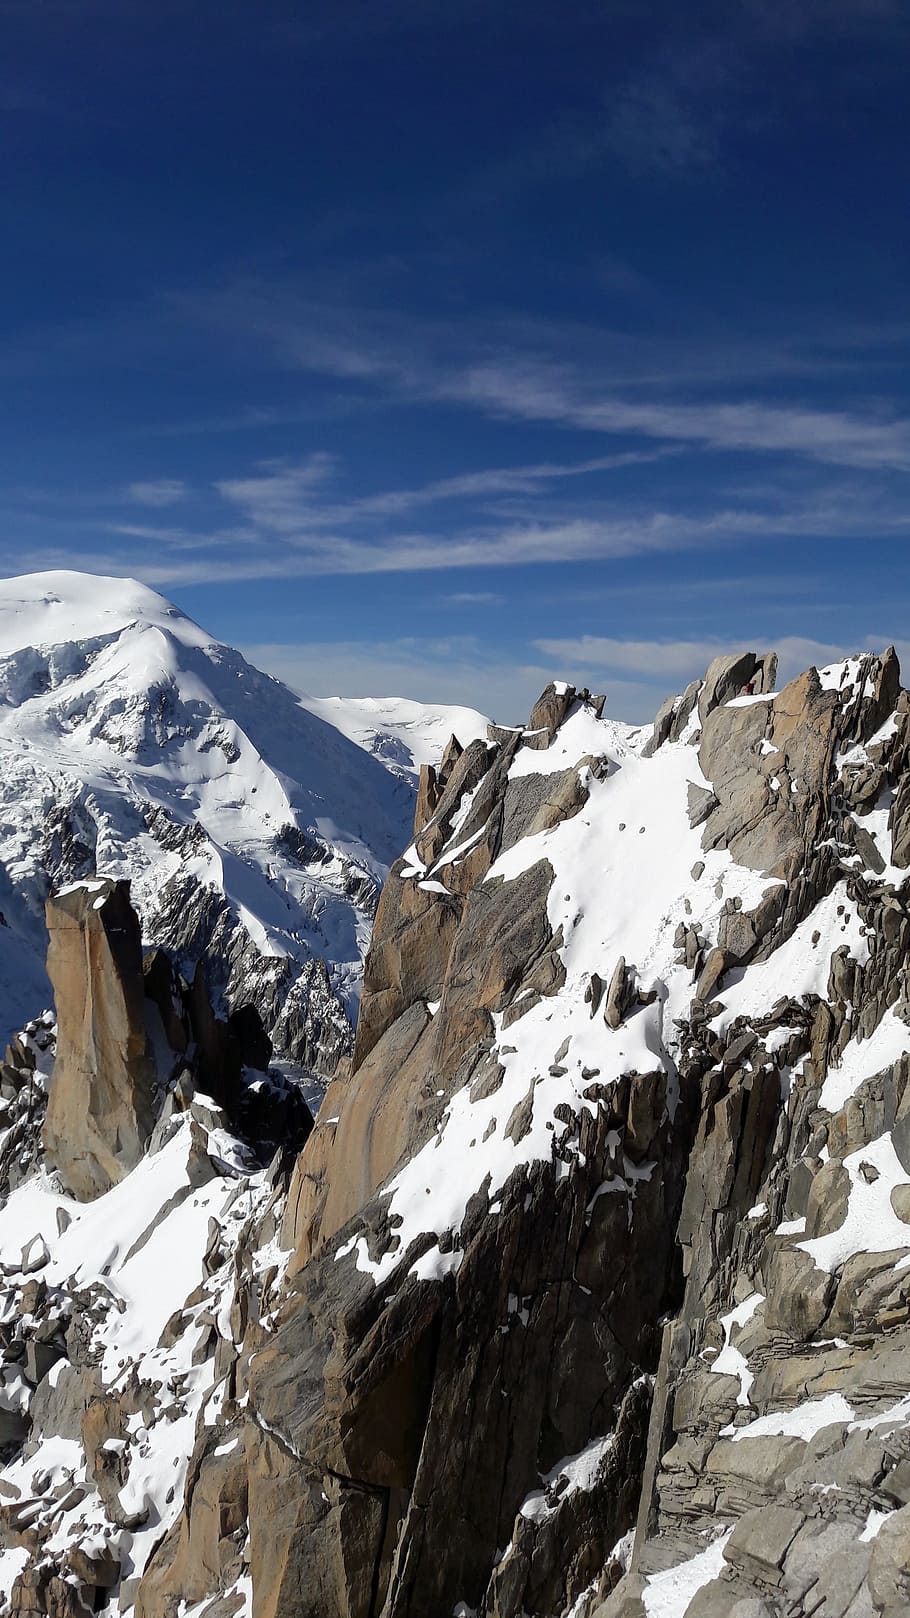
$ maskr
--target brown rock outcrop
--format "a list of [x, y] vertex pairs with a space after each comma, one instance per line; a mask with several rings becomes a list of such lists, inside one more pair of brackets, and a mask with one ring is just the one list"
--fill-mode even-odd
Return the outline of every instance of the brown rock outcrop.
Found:
[[229, 1591], [242, 1572], [241, 1556], [246, 1535], [247, 1511], [247, 1461], [239, 1428], [225, 1434], [224, 1430], [205, 1429], [190, 1461], [183, 1513], [172, 1531], [158, 1545], [139, 1584], [135, 1608], [136, 1618], [170, 1618], [180, 1602], [194, 1602]]
[[[657, 757], [638, 729], [596, 725], [597, 704], [566, 687], [547, 688], [530, 731], [498, 729], [463, 753], [452, 747], [423, 796], [416, 842], [392, 872], [378, 913], [354, 1063], [334, 1080], [289, 1182], [277, 1157], [268, 1202], [232, 1250], [232, 1299], [196, 1292], [165, 1330], [198, 1313], [194, 1366], [214, 1347], [215, 1394], [200, 1411], [181, 1513], [156, 1546], [138, 1591], [139, 1618], [173, 1618], [181, 1602], [205, 1603], [209, 1618], [232, 1618], [252, 1582], [255, 1618], [644, 1618], [663, 1609], [661, 1578], [681, 1618], [902, 1618], [910, 1588], [910, 973], [910, 908], [887, 853], [906, 833], [910, 716], [891, 652], [803, 675], [772, 698], [773, 659], [748, 654], [721, 662], [663, 713]], [[102, 1397], [60, 1378], [51, 1391], [60, 1431], [79, 1407], [86, 1454], [114, 1522], [128, 1469], [116, 1435], [134, 1433], [128, 1380]], [[85, 1555], [63, 1563], [90, 1593], [111, 1573]], [[31, 1574], [20, 1607], [47, 1613], [57, 1598]], [[231, 1232], [213, 1218], [204, 1269], [214, 1269]], [[155, 1001], [166, 1016], [172, 984], [158, 962]], [[278, 1246], [297, 1245], [284, 1278]], [[2, 1508], [25, 1523], [32, 1502]]]
[[99, 878], [65, 891], [47, 902], [47, 922], [49, 934], [48, 971], [54, 990], [58, 1021], [57, 1057], [42, 1136], [48, 1159], [72, 1194], [87, 1201], [109, 1189], [136, 1165], [152, 1127], [156, 1074], [146, 1035], [141, 946], [138, 920], [130, 903], [128, 882]]
[[[643, 1451], [648, 1369], [657, 1364], [656, 1320], [673, 1295], [672, 1231], [680, 1178], [643, 1173], [634, 1199], [599, 1194], [631, 1158], [674, 1151], [662, 1071], [639, 1075], [589, 1116], [557, 1118], [553, 1159], [512, 1176], [494, 1219], [481, 1192], [462, 1226], [457, 1279], [429, 1280], [417, 1273], [429, 1236], [380, 1284], [343, 1248], [346, 1231], [365, 1231], [370, 1251], [395, 1246], [382, 1185], [434, 1137], [451, 1099], [467, 1086], [476, 1101], [496, 1094], [503, 1077], [493, 1046], [494, 1018], [508, 1022], [559, 991], [566, 975], [546, 911], [554, 871], [543, 859], [508, 881], [483, 879], [500, 851], [582, 812], [602, 762], [583, 759], [572, 769], [508, 775], [523, 733], [506, 731], [496, 745], [475, 744], [457, 759], [421, 835], [414, 853], [393, 869], [377, 915], [352, 1074], [332, 1086], [293, 1176], [284, 1236], [298, 1241], [282, 1322], [273, 1340], [258, 1344], [249, 1371], [251, 1552], [258, 1618], [406, 1618], [485, 1600], [492, 1618], [576, 1596], [610, 1549], [631, 1511]], [[522, 1501], [547, 1473], [616, 1424], [591, 1493], [556, 1504], [539, 1519], [521, 1517]], [[549, 689], [525, 743], [539, 750], [580, 703], [575, 691]], [[530, 1096], [503, 1125], [508, 1141], [522, 1142], [533, 1113]], [[648, 1257], [642, 1266], [623, 1262], [630, 1220]], [[514, 1533], [515, 1555], [492, 1576], [498, 1552]], [[628, 986], [624, 968], [612, 998], [624, 1009]]]
[[710, 664], [705, 676], [698, 699], [698, 711], [702, 724], [711, 712], [731, 699], [744, 694], [753, 695], [773, 691], [777, 669], [776, 653], [757, 655], [751, 652], [719, 656]]
[[[421, 1280], [404, 1265], [382, 1286], [328, 1242], [308, 1261], [285, 1308], [285, 1323], [250, 1366], [250, 1410], [257, 1438], [250, 1474], [252, 1569], [260, 1618], [395, 1615], [452, 1611], [461, 1592], [473, 1607], [521, 1516], [522, 1502], [539, 1478], [615, 1423], [618, 1432], [596, 1497], [526, 1526], [516, 1564], [497, 1573], [489, 1611], [517, 1615], [529, 1589], [561, 1608], [568, 1564], [577, 1558], [580, 1574], [604, 1560], [633, 1504], [628, 1481], [642, 1466], [647, 1383], [629, 1400], [628, 1391], [658, 1349], [653, 1323], [668, 1296], [667, 1189], [659, 1178], [642, 1183], [631, 1217], [649, 1258], [644, 1267], [626, 1263], [627, 1200], [596, 1194], [609, 1174], [617, 1117], [608, 1112], [586, 1121], [577, 1137], [580, 1169], [563, 1178], [543, 1164], [512, 1180], [495, 1221], [480, 1206], [462, 1237], [466, 1250], [454, 1285]], [[374, 1200], [360, 1210], [360, 1220], [381, 1225], [382, 1204]], [[519, 1319], [517, 1299], [528, 1300], [528, 1320]]]

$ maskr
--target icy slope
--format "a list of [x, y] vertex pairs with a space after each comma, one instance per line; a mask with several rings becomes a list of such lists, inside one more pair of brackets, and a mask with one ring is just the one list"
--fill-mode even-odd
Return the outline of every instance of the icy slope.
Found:
[[49, 997], [44, 973], [43, 903], [50, 886], [100, 870], [131, 878], [147, 941], [174, 945], [188, 969], [205, 954], [215, 989], [222, 988], [229, 1004], [252, 998], [281, 1050], [330, 1069], [349, 1036], [378, 885], [406, 837], [412, 813], [412, 791], [331, 725], [303, 707], [289, 690], [213, 639], [160, 596], [133, 581], [60, 572], [0, 582], [0, 875], [2, 1022], [9, 1030]]
[[485, 736], [489, 719], [475, 710], [459, 706], [423, 704], [406, 698], [356, 698], [302, 696], [301, 701], [308, 710], [334, 726], [351, 740], [381, 761], [391, 771], [416, 782], [422, 764], [438, 764], [453, 733], [463, 746]]

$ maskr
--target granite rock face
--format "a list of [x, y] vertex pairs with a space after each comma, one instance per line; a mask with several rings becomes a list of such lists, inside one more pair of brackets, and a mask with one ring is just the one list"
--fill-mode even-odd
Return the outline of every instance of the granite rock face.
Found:
[[[724, 659], [662, 710], [651, 734], [604, 719], [600, 699], [555, 683], [541, 696], [526, 730], [498, 727], [423, 774], [412, 843], [393, 868], [378, 908], [353, 1059], [334, 1076], [311, 1135], [246, 1189], [248, 1218], [214, 1218], [196, 1287], [168, 1321], [151, 1358], [101, 1384], [81, 1326], [66, 1331], [67, 1366], [33, 1390], [30, 1444], [49, 1426], [77, 1435], [113, 1535], [127, 1536], [143, 1445], [163, 1429], [161, 1355], [184, 1354], [184, 1401], [201, 1387], [179, 1484], [140, 1556], [118, 1538], [120, 1612], [174, 1618], [189, 1607], [212, 1618], [609, 1618], [898, 1618], [910, 1604], [910, 935], [906, 884], [910, 709], [893, 652], [806, 673], [775, 694], [769, 653]], [[158, 1224], [206, 1195], [228, 1152], [231, 1092], [155, 1123], [149, 1153], [185, 1137], [190, 1179]], [[61, 1585], [90, 1594], [116, 1571], [83, 1542], [76, 1560], [31, 1551], [17, 1579], [16, 1611], [57, 1612]], [[23, 1548], [32, 1497], [0, 1508]], [[154, 997], [163, 1023], [173, 1000], [159, 966]]]
[[225, 1587], [247, 1577], [247, 1467], [239, 1439], [232, 1444], [225, 1381], [234, 1374], [238, 1342], [266, 1305], [278, 1268], [265, 1262], [284, 1203], [289, 1169], [313, 1122], [299, 1088], [284, 1069], [258, 1073], [251, 1064], [269, 1061], [270, 1046], [256, 1013], [216, 1018], [200, 973], [189, 985], [163, 951], [140, 956], [140, 931], [125, 882], [97, 877], [61, 895], [49, 906], [51, 971], [59, 1006], [30, 1023], [11, 1041], [0, 1068], [0, 1611], [81, 1618], [116, 1600], [124, 1612], [142, 1604], [149, 1613], [168, 1578], [205, 1600], [218, 1580]]
[[[699, 1113], [679, 1227], [687, 1281], [678, 1314], [665, 1328], [631, 1568], [611, 1596], [590, 1608], [600, 1618], [636, 1618], [665, 1610], [695, 1618], [810, 1618], [897, 1618], [910, 1604], [910, 1560], [903, 1523], [910, 1435], [910, 1236], [905, 1119], [910, 1109], [910, 1043], [905, 983], [910, 927], [895, 850], [894, 811], [906, 770], [907, 707], [893, 652], [797, 680], [771, 701], [716, 709], [706, 718], [699, 757], [721, 800], [704, 833], [783, 878], [778, 900], [751, 940], [736, 920], [737, 949], [723, 960], [730, 979], [750, 959], [763, 993], [724, 992], [724, 973], [712, 987], [714, 1014], [690, 1029], [686, 1063], [699, 1091]], [[688, 1590], [686, 1599], [670, 1607], [672, 1588]]]
[[212, 1097], [241, 1132], [254, 1138], [260, 1151], [292, 1146], [308, 1132], [310, 1121], [306, 1106], [294, 1088], [244, 1084], [244, 1066], [264, 1072], [269, 1066], [273, 1047], [253, 1006], [240, 1007], [226, 1019], [216, 1017], [201, 966], [187, 985], [169, 956], [161, 949], [142, 955], [139, 919], [130, 901], [130, 883], [101, 876], [73, 886], [48, 900], [48, 972], [54, 989], [57, 1014], [55, 1062], [41, 1132], [45, 1159], [67, 1193], [83, 1201], [101, 1196], [133, 1170], [146, 1152], [156, 1121], [172, 1112], [176, 1100], [199, 1088]]
[[153, 1125], [156, 1072], [145, 1029], [141, 944], [138, 919], [129, 899], [129, 883], [100, 879], [74, 887], [47, 901], [47, 922], [49, 935], [48, 972], [54, 991], [58, 1025], [55, 1079], [49, 1098], [42, 1136], [49, 1164], [57, 1169], [69, 1192], [87, 1200], [109, 1189], [137, 1165]]
[[[589, 695], [551, 687], [524, 732], [493, 731], [427, 783], [412, 846], [392, 872], [379, 909], [352, 1072], [336, 1084], [297, 1166], [283, 1234], [296, 1245], [274, 1341], [257, 1350], [249, 1375], [250, 1532], [257, 1613], [390, 1617], [424, 1612], [559, 1615], [894, 1615], [908, 1596], [899, 1525], [910, 1433], [910, 1372], [905, 1367], [910, 1214], [910, 1028], [904, 1024], [910, 922], [900, 896], [907, 705], [892, 652], [805, 675], [774, 695], [772, 656], [725, 659], [662, 713], [646, 745], [605, 721]], [[693, 1599], [662, 1606], [681, 1578]]]

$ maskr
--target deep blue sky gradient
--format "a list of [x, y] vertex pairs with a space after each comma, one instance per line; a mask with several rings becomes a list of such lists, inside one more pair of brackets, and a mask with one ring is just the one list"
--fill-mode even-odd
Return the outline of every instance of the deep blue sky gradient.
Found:
[[902, 0], [743, 0], [683, 9], [675, 1], [319, 0], [190, 6], [162, 0], [6, 0], [0, 105], [4, 238], [0, 267], [0, 564], [6, 573], [61, 565], [142, 576], [223, 637], [303, 688], [459, 700], [516, 719], [552, 672], [606, 687], [616, 716], [642, 718], [721, 647], [779, 642], [788, 670], [847, 648], [910, 640], [910, 447], [908, 263], [910, 12]]

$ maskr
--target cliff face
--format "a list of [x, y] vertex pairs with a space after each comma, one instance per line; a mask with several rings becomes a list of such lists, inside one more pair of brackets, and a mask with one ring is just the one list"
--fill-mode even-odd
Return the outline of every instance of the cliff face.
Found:
[[[271, 1047], [251, 1006], [223, 1022], [211, 1010], [201, 972], [190, 986], [160, 951], [141, 959], [139, 926], [126, 883], [98, 877], [57, 896], [49, 905], [49, 969], [57, 997], [57, 1023], [50, 1012], [26, 1027], [8, 1046], [0, 1078], [0, 1611], [82, 1618], [115, 1600], [122, 1611], [132, 1610], [147, 1561], [172, 1524], [179, 1529], [185, 1482], [193, 1473], [195, 1434], [223, 1415], [226, 1379], [257, 1298], [263, 1303], [279, 1271], [265, 1259], [289, 1165], [312, 1124], [300, 1091], [279, 1069], [265, 1074]], [[183, 1571], [205, 1593], [216, 1574], [244, 1579], [245, 1508], [220, 1509], [214, 1534], [243, 1530], [214, 1567], [209, 1558]]]
[[145, 1029], [141, 947], [138, 919], [129, 902], [129, 884], [100, 879], [71, 889], [48, 902], [47, 919], [49, 936], [48, 971], [54, 990], [58, 1027], [55, 1082], [51, 1089], [43, 1129], [44, 1146], [49, 1165], [59, 1170], [70, 1192], [84, 1200], [108, 1190], [137, 1165], [153, 1125], [153, 1103], [156, 1075]]
[[[909, 713], [893, 653], [804, 676], [773, 697], [773, 659], [727, 659], [662, 712], [651, 736], [607, 723], [588, 694], [550, 688], [522, 732], [495, 732], [423, 779], [417, 836], [385, 887], [368, 962], [352, 1079], [331, 1092], [295, 1175], [285, 1232], [297, 1242], [296, 1274], [274, 1342], [257, 1353], [250, 1373], [251, 1545], [261, 1613], [411, 1614], [463, 1610], [504, 1617], [594, 1612], [630, 1558], [620, 1540], [639, 1518], [633, 1567], [605, 1613], [659, 1613], [676, 1576], [711, 1585], [692, 1612], [814, 1612], [830, 1584], [879, 1600], [874, 1564], [899, 1528], [874, 1516], [902, 1502], [887, 1465], [910, 1379], [896, 1370], [910, 1232], [900, 1156], [905, 1074], [904, 959], [910, 928], [901, 899]], [[817, 1487], [819, 1432], [831, 1461], [828, 1493]], [[840, 1572], [817, 1581], [836, 1548]]]
[[[384, 887], [369, 955], [351, 1075], [335, 1078], [287, 1183], [277, 1166], [251, 1183], [243, 1233], [215, 1220], [211, 1260], [154, 1353], [173, 1353], [205, 1321], [192, 1450], [178, 1494], [114, 1581], [122, 1612], [282, 1618], [894, 1618], [910, 1609], [910, 1019], [906, 885], [910, 860], [910, 705], [893, 652], [807, 673], [775, 695], [773, 657], [720, 659], [645, 731], [609, 722], [590, 693], [550, 686], [522, 731], [497, 729], [423, 773], [414, 838]], [[120, 1467], [137, 1469], [134, 1408], [160, 1434], [160, 1399], [148, 1357], [124, 1372]], [[198, 1096], [190, 1110], [222, 1164], [230, 1118], [216, 1125]], [[53, 1548], [20, 1576], [18, 1610], [57, 1610], [26, 1600]], [[46, 1439], [39, 1387], [29, 1443], [36, 1468]]]

